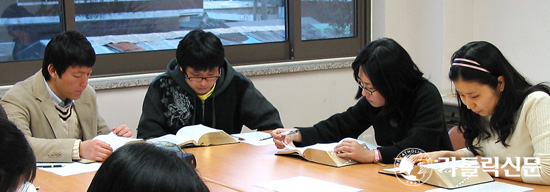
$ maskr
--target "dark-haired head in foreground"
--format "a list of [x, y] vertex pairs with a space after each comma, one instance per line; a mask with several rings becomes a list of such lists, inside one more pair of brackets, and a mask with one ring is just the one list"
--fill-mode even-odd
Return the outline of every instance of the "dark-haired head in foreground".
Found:
[[94, 177], [90, 186], [87, 192], [142, 192], [165, 191], [175, 192], [192, 191], [209, 191], [204, 183], [192, 167], [174, 152], [146, 143], [137, 143], [123, 146], [115, 151], [102, 165]]
[[33, 182], [36, 172], [36, 162], [35, 157], [31, 148], [23, 133], [12, 123], [6, 119], [0, 117], [0, 153], [2, 156], [0, 159], [0, 191], [12, 192], [17, 190], [19, 188], [26, 182]]

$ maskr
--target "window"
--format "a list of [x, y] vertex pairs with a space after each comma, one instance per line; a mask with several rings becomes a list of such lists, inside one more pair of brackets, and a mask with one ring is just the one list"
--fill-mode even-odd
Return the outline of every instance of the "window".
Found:
[[355, 6], [353, 0], [333, 1], [326, 1], [304, 0], [301, 3], [301, 27], [302, 35], [301, 33], [302, 40], [310, 40], [329, 39], [349, 37], [355, 36], [355, 32], [354, 28], [355, 24], [354, 10]]
[[283, 0], [245, 1], [164, 0], [146, 1], [123, 1], [109, 0], [97, 1], [75, 0], [76, 29], [82, 32], [95, 44], [102, 48], [95, 49], [98, 54], [106, 54], [126, 52], [168, 50], [176, 48], [181, 38], [191, 30], [198, 28], [212, 32], [218, 36], [226, 46], [231, 45], [283, 42], [286, 40], [285, 27], [285, 8]]
[[[11, 84], [24, 79], [40, 69], [44, 47], [52, 36], [64, 30], [77, 30], [87, 36], [98, 55], [93, 76], [104, 76], [164, 71], [167, 63], [174, 57], [177, 44], [188, 31], [198, 28], [215, 33], [222, 41], [226, 50], [226, 56], [233, 65], [307, 59], [352, 56], [367, 42], [369, 1], [347, 0], [223, 0], [67, 0], [63, 1], [43, 0], [9, 0], [0, 2], [0, 11], [4, 11], [0, 20], [0, 66], [4, 69], [0, 73], [0, 84]], [[31, 43], [21, 44], [14, 30], [36, 31], [24, 39]]]
[[4, 4], [2, 13], [0, 16], [0, 22], [2, 25], [0, 32], [0, 61], [27, 60], [38, 59], [42, 59], [44, 48], [49, 40], [53, 35], [63, 31], [61, 23], [61, 15], [62, 11], [59, 5], [59, 1], [18, 0], [17, 2], [1, 2]]

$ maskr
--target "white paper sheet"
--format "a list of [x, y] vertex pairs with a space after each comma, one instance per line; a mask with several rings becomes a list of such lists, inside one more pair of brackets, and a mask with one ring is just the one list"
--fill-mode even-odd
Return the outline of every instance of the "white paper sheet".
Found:
[[521, 192], [533, 190], [533, 188], [530, 188], [512, 184], [496, 181], [492, 182], [474, 185], [460, 188], [452, 189], [438, 188], [425, 191], [427, 192]]
[[[272, 136], [268, 133], [262, 132], [247, 132], [249, 133], [232, 134], [232, 136], [238, 140], [238, 141], [256, 146], [270, 145], [274, 145], [274, 143], [272, 139], [268, 139], [266, 140], [260, 141], [261, 139], [266, 138]], [[238, 138], [243, 138], [241, 139]]]
[[100, 140], [110, 145], [114, 152], [115, 151], [124, 145], [129, 142], [138, 141], [143, 140], [141, 139], [133, 138], [129, 138], [118, 136], [115, 133], [111, 132], [108, 134], [102, 135], [98, 135], [93, 138], [94, 139]]
[[255, 186], [263, 188], [274, 191], [283, 192], [301, 192], [305, 191], [326, 192], [336, 192], [334, 191], [343, 192], [355, 192], [363, 190], [361, 189], [347, 186], [335, 183], [325, 181], [313, 178], [302, 176], [299, 176], [280, 180], [272, 181], [255, 185]]
[[101, 165], [101, 164], [96, 162], [92, 163], [84, 163], [75, 162], [71, 163], [37, 163], [37, 166], [54, 165], [62, 165], [62, 167], [48, 168], [39, 168], [39, 169], [53, 173], [62, 176], [67, 176], [79, 174], [84, 173], [97, 171]]

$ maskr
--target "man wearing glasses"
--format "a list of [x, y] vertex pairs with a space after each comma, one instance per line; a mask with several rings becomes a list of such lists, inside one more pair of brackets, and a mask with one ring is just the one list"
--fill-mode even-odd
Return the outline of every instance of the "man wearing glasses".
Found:
[[219, 38], [213, 34], [198, 29], [190, 32], [180, 41], [176, 51], [176, 58], [168, 64], [167, 71], [155, 78], [149, 87], [144, 100], [141, 117], [138, 127], [138, 138], [149, 138], [162, 136], [166, 134], [175, 134], [182, 126], [201, 124], [223, 130], [229, 134], [240, 133], [243, 125], [251, 129], [266, 130], [283, 127], [277, 109], [257, 90], [249, 79], [236, 71], [225, 59], [223, 46]]

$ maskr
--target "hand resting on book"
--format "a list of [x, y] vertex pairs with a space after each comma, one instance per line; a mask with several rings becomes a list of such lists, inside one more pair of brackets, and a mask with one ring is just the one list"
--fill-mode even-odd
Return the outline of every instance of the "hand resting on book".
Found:
[[307, 160], [323, 164], [339, 167], [358, 163], [358, 161], [352, 158], [345, 156], [350, 155], [355, 155], [355, 149], [349, 148], [349, 145], [353, 145], [353, 148], [359, 146], [361, 149], [369, 151], [370, 148], [376, 148], [377, 146], [373, 144], [368, 143], [358, 140], [350, 138], [346, 138], [337, 143], [317, 143], [317, 144], [304, 147], [294, 147], [293, 145], [289, 144], [282, 143], [285, 147], [277, 152], [277, 154], [282, 155], [295, 155], [303, 157]]
[[374, 152], [368, 148], [365, 144], [360, 144], [358, 140], [349, 138], [348, 138], [341, 140], [337, 146], [334, 149], [338, 157], [346, 159], [351, 159], [358, 162], [363, 163], [370, 163], [374, 161]]

